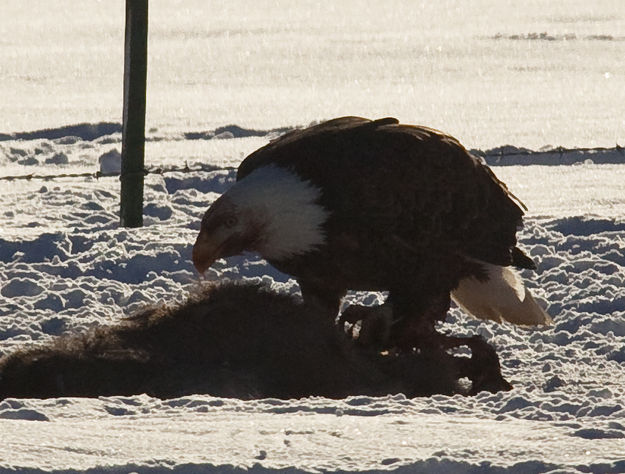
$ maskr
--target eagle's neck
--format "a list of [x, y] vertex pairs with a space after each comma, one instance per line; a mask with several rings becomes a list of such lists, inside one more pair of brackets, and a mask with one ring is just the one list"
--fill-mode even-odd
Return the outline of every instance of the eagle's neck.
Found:
[[257, 169], [235, 184], [226, 194], [238, 209], [251, 212], [259, 234], [254, 250], [258, 251], [264, 258], [278, 261], [309, 252], [325, 243], [325, 237], [322, 227], [328, 216], [328, 211], [318, 203], [322, 190], [292, 171], [275, 165], [267, 165]]

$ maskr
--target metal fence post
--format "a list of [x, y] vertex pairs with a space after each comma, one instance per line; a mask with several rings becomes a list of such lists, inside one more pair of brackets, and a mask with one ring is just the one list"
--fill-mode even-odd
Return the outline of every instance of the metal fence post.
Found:
[[120, 213], [120, 224], [125, 227], [139, 227], [143, 225], [144, 146], [145, 136], [146, 87], [147, 63], [148, 0], [126, 0], [125, 50], [124, 75], [122, 149]]

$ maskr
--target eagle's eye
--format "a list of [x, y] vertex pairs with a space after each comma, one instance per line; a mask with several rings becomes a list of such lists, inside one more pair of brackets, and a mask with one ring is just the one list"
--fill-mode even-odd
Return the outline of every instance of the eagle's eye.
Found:
[[224, 224], [227, 228], [232, 228], [236, 225], [238, 221], [236, 217], [232, 215], [233, 216], [229, 216], [225, 219]]

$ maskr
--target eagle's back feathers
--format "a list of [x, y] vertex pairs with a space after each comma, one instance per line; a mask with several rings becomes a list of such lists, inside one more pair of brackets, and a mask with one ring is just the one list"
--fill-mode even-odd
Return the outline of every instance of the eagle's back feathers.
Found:
[[473, 156], [455, 139], [437, 130], [421, 126], [403, 125], [392, 117], [373, 121], [358, 117], [342, 117], [308, 128], [290, 132], [249, 155], [240, 165], [236, 179], [242, 179], [259, 167], [271, 165], [287, 168], [321, 189], [320, 204], [332, 212], [325, 232], [340, 234], [343, 240], [352, 246], [375, 245], [376, 249], [393, 248], [389, 243], [397, 237], [425, 256], [437, 250], [477, 259], [497, 265], [517, 265], [528, 268], [529, 261], [516, 246], [516, 231], [522, 224], [523, 210], [516, 199], [490, 169]]

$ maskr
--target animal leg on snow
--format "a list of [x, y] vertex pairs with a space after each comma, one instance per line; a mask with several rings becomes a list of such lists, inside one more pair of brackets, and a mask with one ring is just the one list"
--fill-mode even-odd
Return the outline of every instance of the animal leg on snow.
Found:
[[477, 335], [470, 337], [463, 337], [439, 335], [440, 349], [445, 350], [456, 348], [465, 345], [471, 350], [471, 357], [453, 356], [458, 368], [459, 378], [468, 377], [471, 381], [472, 385], [469, 394], [474, 395], [482, 391], [488, 391], [494, 393], [500, 391], [507, 391], [512, 389], [512, 385], [504, 379], [501, 373], [501, 368], [498, 356], [494, 348], [485, 341], [481, 336]]

